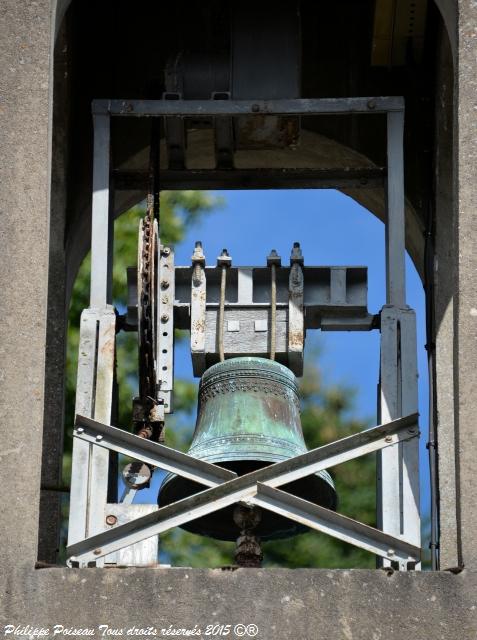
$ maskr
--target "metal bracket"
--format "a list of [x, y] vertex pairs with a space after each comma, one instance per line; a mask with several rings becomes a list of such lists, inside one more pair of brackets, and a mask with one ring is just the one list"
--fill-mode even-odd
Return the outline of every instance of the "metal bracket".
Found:
[[158, 366], [157, 375], [159, 387], [158, 394], [159, 401], [163, 403], [165, 414], [173, 412], [173, 373], [174, 351], [174, 306], [175, 288], [174, 265], [174, 254], [170, 248], [161, 246], [159, 262], [159, 292], [157, 322], [157, 333], [158, 351], [157, 358]]
[[191, 354], [194, 371], [201, 370], [205, 370], [206, 366], [205, 346], [206, 324], [206, 308], [207, 282], [205, 272], [205, 257], [202, 249], [202, 245], [199, 241], [195, 243], [195, 248], [192, 257], [192, 273], [191, 292], [190, 315], [190, 340]]
[[[192, 257], [192, 267], [176, 266], [172, 275], [172, 263], [166, 279], [163, 275], [164, 268], [161, 260], [161, 268], [159, 300], [167, 298], [170, 305], [174, 288], [174, 328], [190, 330], [190, 342], [194, 376], [201, 376], [205, 370], [219, 360], [218, 336], [222, 336], [220, 331], [222, 266], [227, 267], [225, 296], [223, 302], [223, 340], [224, 356], [253, 355], [261, 357], [275, 357], [278, 361], [289, 366], [296, 375], [302, 375], [305, 329], [342, 330], [370, 330], [376, 328], [375, 318], [367, 313], [367, 268], [358, 266], [328, 267], [303, 266], [303, 258], [299, 246], [294, 247], [290, 266], [280, 267], [280, 257], [272, 253], [267, 258], [267, 267], [230, 267], [230, 256], [219, 256], [219, 266], [206, 267], [202, 244], [197, 242]], [[128, 272], [129, 299], [128, 304], [128, 329], [133, 328], [137, 291], [134, 273], [130, 268]], [[172, 366], [168, 345], [159, 347], [159, 358], [165, 362], [157, 367], [160, 375], [164, 366]], [[161, 310], [157, 332], [160, 341], [166, 338], [160, 334], [165, 319]], [[165, 347], [169, 354], [162, 353]], [[170, 319], [171, 313], [165, 312]]]
[[[112, 405], [115, 347], [115, 331], [116, 317], [112, 306], [107, 306], [103, 309], [84, 309], [81, 319], [76, 406], [76, 410], [104, 421], [110, 422]], [[109, 478], [110, 453], [74, 438], [73, 443], [71, 488], [70, 499], [75, 508], [70, 510], [68, 537], [68, 544], [82, 539], [86, 536], [102, 531], [104, 527], [104, 506], [107, 502]]]
[[304, 278], [303, 269], [304, 259], [298, 242], [295, 242], [293, 246], [290, 261], [289, 290], [288, 343], [288, 352], [291, 368], [298, 375], [302, 375], [303, 369], [303, 361], [305, 334], [304, 317]]
[[[417, 387], [417, 365], [415, 313], [410, 309], [397, 309], [391, 306], [385, 306], [381, 312], [380, 405], [380, 419], [384, 421], [395, 419], [404, 412], [416, 411], [418, 406]], [[419, 547], [421, 543], [419, 481], [419, 451], [418, 440], [404, 443], [394, 449], [380, 452], [377, 463], [378, 477], [378, 524], [387, 532], [393, 535], [402, 535]]]

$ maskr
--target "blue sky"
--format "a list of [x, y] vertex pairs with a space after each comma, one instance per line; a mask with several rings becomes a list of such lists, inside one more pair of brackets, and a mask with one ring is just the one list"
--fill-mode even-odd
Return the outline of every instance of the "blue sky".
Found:
[[[189, 228], [183, 242], [175, 247], [175, 262], [179, 265], [188, 265], [196, 239], [202, 241], [207, 263], [213, 265], [222, 249], [227, 248], [235, 266], [246, 265], [265, 265], [268, 254], [273, 247], [282, 257], [282, 264], [288, 264], [291, 247], [294, 241], [300, 242], [306, 265], [356, 265], [368, 267], [368, 308], [370, 313], [378, 313], [385, 301], [385, 269], [384, 224], [349, 197], [335, 190], [271, 190], [267, 191], [231, 191], [217, 192], [224, 200], [224, 206]], [[329, 332], [309, 331], [306, 338], [309, 355], [314, 344], [320, 346], [319, 363], [326, 383], [342, 383], [356, 390], [353, 415], [376, 424], [376, 391], [379, 363], [379, 332]], [[419, 380], [419, 402], [421, 437], [421, 502], [425, 518], [429, 508], [429, 484], [428, 461], [426, 448], [428, 425], [428, 382], [425, 343], [425, 301], [422, 283], [411, 260], [406, 256], [407, 303], [417, 312], [417, 327]], [[192, 378], [191, 358], [186, 341], [176, 347], [175, 364], [175, 377]], [[143, 495], [141, 501], [150, 501]]]

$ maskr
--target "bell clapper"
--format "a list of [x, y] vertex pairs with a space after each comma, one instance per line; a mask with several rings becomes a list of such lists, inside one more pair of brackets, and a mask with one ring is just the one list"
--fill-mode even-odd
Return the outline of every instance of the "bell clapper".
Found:
[[254, 535], [253, 531], [261, 521], [261, 509], [244, 505], [237, 505], [234, 510], [233, 518], [235, 523], [240, 528], [240, 535], [236, 540], [235, 558], [236, 562], [239, 567], [255, 568], [260, 568], [263, 558], [260, 538]]

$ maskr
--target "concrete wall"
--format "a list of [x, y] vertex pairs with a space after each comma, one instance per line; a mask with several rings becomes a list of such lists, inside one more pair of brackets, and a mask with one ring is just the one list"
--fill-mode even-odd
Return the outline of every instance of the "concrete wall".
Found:
[[[441, 417], [447, 415], [446, 432], [450, 446], [441, 448], [441, 457], [447, 459], [449, 475], [442, 473], [441, 482], [454, 483], [443, 502], [448, 563], [466, 565], [462, 572], [387, 574], [381, 571], [272, 570], [209, 571], [205, 570], [92, 570], [36, 569], [42, 454], [45, 402], [45, 349], [49, 309], [46, 274], [62, 273], [61, 233], [50, 234], [50, 170], [52, 83], [51, 58], [54, 8], [48, 0], [3, 0], [0, 16], [0, 58], [2, 62], [0, 105], [0, 237], [3, 243], [0, 264], [1, 315], [0, 326], [0, 447], [2, 495], [0, 566], [0, 624], [91, 626], [106, 623], [119, 627], [135, 624], [190, 627], [211, 622], [258, 624], [260, 638], [427, 638], [475, 638], [477, 631], [475, 596], [477, 592], [477, 510], [475, 498], [477, 471], [476, 391], [477, 255], [476, 69], [477, 5], [471, 0], [458, 2], [456, 105], [454, 112], [454, 167], [456, 197], [450, 198], [449, 183], [441, 199], [438, 256], [452, 273], [439, 304], [449, 301], [442, 314], [442, 329], [439, 339], [440, 358], [439, 397], [449, 396]], [[51, 219], [61, 227], [64, 202], [59, 188], [52, 200]], [[451, 181], [443, 158], [439, 185]], [[454, 246], [446, 244], [445, 233], [455, 228]], [[54, 178], [61, 181], [62, 168], [53, 164]], [[45, 448], [45, 460], [57, 445], [54, 441]], [[46, 394], [54, 393], [54, 375]], [[53, 462], [48, 468], [56, 479]], [[452, 307], [448, 293], [453, 289]]]
[[455, 422], [456, 440], [458, 520], [462, 562], [467, 566], [477, 569], [477, 502], [475, 498], [477, 479], [477, 438], [476, 419], [477, 373], [476, 361], [477, 351], [477, 131], [477, 81], [476, 64], [477, 42], [477, 3], [472, 0], [462, 0], [458, 3], [459, 11], [458, 36], [458, 70], [456, 76], [456, 143], [454, 156], [456, 171], [456, 220], [455, 287], [456, 295], [455, 318], [455, 363], [454, 367], [455, 395]]
[[455, 273], [454, 266], [456, 254], [454, 196], [454, 91], [452, 55], [448, 38], [443, 28], [439, 37], [440, 41], [439, 54], [437, 61], [436, 133], [435, 166], [435, 251], [434, 268], [435, 306], [435, 374], [437, 390], [436, 397], [436, 417], [438, 428], [439, 448], [447, 454], [439, 456], [441, 546], [440, 550], [441, 568], [452, 567], [460, 565], [456, 502], [456, 449], [454, 423], [455, 408], [454, 397], [454, 384], [449, 374], [454, 368]]
[[0, 219], [1, 257], [0, 280], [1, 299], [0, 342], [0, 421], [2, 489], [9, 502], [2, 509], [1, 526], [3, 543], [0, 552], [0, 565], [5, 569], [19, 562], [26, 567], [33, 567], [37, 556], [38, 523], [44, 401], [44, 385], [49, 229], [50, 159], [51, 136], [50, 121], [52, 87], [50, 62], [51, 36], [50, 0], [34, 2], [4, 0], [0, 13], [1, 96], [0, 101]]
[[[19, 571], [13, 578], [0, 620], [0, 625], [21, 623], [47, 627], [58, 625], [95, 628], [102, 624], [124, 629], [124, 637], [129, 627], [156, 627], [160, 638], [165, 628], [193, 629], [196, 624], [203, 632], [208, 624], [256, 624], [258, 640], [422, 640], [474, 639], [477, 631], [477, 609], [475, 602], [477, 575], [469, 572], [453, 575], [449, 573], [395, 573], [389, 576], [383, 571], [273, 570], [240, 569], [236, 571], [172, 569], [88, 570], [42, 569], [33, 574], [27, 571]], [[239, 636], [232, 631], [228, 637], [235, 640]]]

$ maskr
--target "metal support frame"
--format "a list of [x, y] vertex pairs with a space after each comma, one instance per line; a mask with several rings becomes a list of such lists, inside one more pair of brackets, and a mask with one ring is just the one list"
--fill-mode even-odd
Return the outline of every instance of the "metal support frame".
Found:
[[[385, 306], [381, 314], [381, 367], [379, 404], [380, 408], [380, 421], [392, 420], [406, 412], [417, 411], [418, 402], [417, 391], [417, 366], [415, 313], [410, 309], [398, 309], [393, 306]], [[402, 535], [418, 547], [421, 543], [420, 521], [419, 470], [419, 444], [417, 440], [399, 446], [394, 449], [380, 452], [378, 459], [378, 525], [385, 531], [396, 536]]]
[[[372, 452], [398, 445], [418, 437], [418, 415], [414, 414], [342, 439], [243, 476], [221, 481], [219, 475], [224, 473], [223, 469], [153, 442], [148, 442], [109, 426], [77, 415], [75, 438], [107, 448], [118, 448], [141, 461], [150, 461], [152, 455], [162, 467], [203, 483], [218, 480], [216, 486], [162, 508], [152, 513], [70, 545], [67, 550], [70, 566], [92, 567], [104, 556], [200, 517], [241, 501], [261, 506], [372, 552], [407, 567], [408, 563], [414, 567], [419, 561], [421, 549], [401, 536], [392, 536], [281, 491], [277, 492], [276, 488], [325, 469]], [[207, 478], [202, 474], [208, 471]]]
[[197, 242], [192, 257], [192, 272], [190, 314], [190, 345], [194, 374], [198, 370], [205, 370], [206, 362], [205, 341], [206, 333], [206, 307], [207, 281], [205, 271], [205, 259], [201, 242]]
[[386, 287], [387, 295], [386, 302], [397, 307], [405, 306], [405, 225], [404, 194], [403, 136], [404, 130], [404, 111], [387, 113], [387, 153], [388, 163], [387, 196], [386, 243]]
[[[418, 438], [407, 432], [409, 418], [389, 423], [403, 427], [382, 436], [389, 425], [370, 430], [240, 478], [230, 479], [197, 495], [156, 511], [138, 519], [105, 531], [104, 514], [107, 503], [109, 452], [95, 436], [94, 443], [76, 430], [74, 442], [69, 537], [69, 551], [82, 566], [92, 563], [99, 566], [105, 556], [169, 528], [241, 500], [262, 501], [272, 510], [286, 509], [288, 516], [337, 536], [351, 536], [353, 543], [370, 549], [387, 563], [396, 562], [401, 569], [409, 568], [409, 561], [419, 567], [420, 526], [419, 505]], [[415, 317], [405, 302], [405, 253], [403, 151], [404, 101], [401, 97], [271, 100], [97, 100], [93, 102], [94, 128], [91, 307], [82, 314], [76, 412], [110, 424], [114, 370], [115, 315], [111, 305], [112, 208], [110, 204], [110, 117], [168, 117], [180, 119], [192, 116], [221, 118], [260, 115], [387, 114], [388, 148], [386, 242], [387, 303], [381, 314], [382, 347], [380, 392], [381, 422], [416, 412], [417, 401]], [[344, 517], [314, 509], [269, 489], [371, 451], [379, 451], [378, 495], [381, 532], [348, 522]], [[364, 330], [376, 326], [368, 315], [365, 320], [346, 325], [346, 329]], [[330, 317], [321, 328], [340, 329], [341, 322]], [[357, 180], [359, 176], [328, 176], [333, 180]], [[326, 183], [327, 175], [316, 174], [317, 185]], [[371, 170], [368, 179], [381, 181], [386, 174], [373, 175]], [[301, 177], [291, 173], [291, 180], [282, 182], [285, 187]], [[176, 460], [170, 463], [176, 473], [183, 473]], [[390, 536], [394, 546], [383, 553]], [[142, 459], [138, 449], [135, 443], [135, 458]], [[331, 453], [337, 447], [340, 453]]]
[[[115, 349], [116, 317], [111, 303], [112, 261], [112, 235], [113, 221], [110, 215], [110, 124], [109, 117], [104, 114], [94, 114], [94, 167], [93, 182], [90, 308], [84, 310], [81, 317], [76, 404], [76, 411], [109, 423], [111, 419], [113, 392]], [[71, 504], [68, 534], [68, 544], [104, 530], [104, 507], [108, 500], [110, 452], [74, 440], [72, 459]]]
[[[107, 307], [102, 310], [92, 309], [84, 309], [81, 319], [76, 402], [76, 410], [102, 421], [110, 422], [113, 387], [115, 332], [116, 316], [112, 307]], [[73, 443], [70, 503], [75, 506], [70, 511], [68, 535], [68, 544], [72, 543], [103, 530], [104, 518], [104, 507], [108, 498], [109, 452], [74, 439]]]
[[173, 371], [174, 355], [173, 351], [174, 345], [174, 307], [175, 289], [174, 266], [174, 254], [169, 247], [161, 247], [159, 260], [158, 289], [157, 337], [157, 361], [158, 395], [159, 399], [164, 405], [164, 413], [171, 413], [173, 408]]
[[[243, 355], [266, 357], [271, 355], [271, 335], [273, 328], [271, 306], [276, 309], [275, 326], [275, 357], [298, 375], [303, 375], [303, 343], [307, 329], [368, 331], [379, 327], [379, 316], [370, 316], [367, 312], [367, 267], [306, 266], [296, 262], [291, 267], [282, 266], [276, 271], [275, 286], [275, 304], [272, 304], [270, 266], [242, 266], [229, 268], [227, 278], [227, 295], [224, 301], [224, 357]], [[218, 359], [217, 340], [221, 274], [220, 267], [206, 266], [201, 242], [197, 242], [192, 258], [192, 267], [176, 266], [161, 286], [160, 296], [171, 296], [172, 279], [175, 279], [174, 314], [174, 328], [190, 331], [190, 346], [194, 375], [198, 377]], [[128, 268], [128, 304], [127, 329], [134, 330], [137, 326], [137, 286], [135, 269]], [[159, 354], [167, 347], [163, 344]], [[160, 326], [157, 333], [161, 338]]]
[[112, 250], [113, 218], [109, 215], [111, 194], [110, 189], [110, 117], [105, 114], [94, 114], [94, 149], [93, 172], [92, 223], [91, 250], [91, 277], [90, 304], [91, 308], [103, 308], [106, 304], [111, 303], [112, 287]]
[[[405, 217], [403, 152], [404, 110], [397, 112], [389, 112], [387, 116], [387, 145], [388, 167], [387, 193], [386, 244], [386, 304], [381, 311], [381, 345], [379, 397], [380, 421], [387, 421], [418, 410], [416, 322], [414, 313], [406, 304], [405, 265]], [[419, 480], [419, 441], [398, 446], [392, 451], [382, 451], [378, 456], [378, 524], [385, 531], [395, 536], [401, 535], [418, 547], [421, 543]], [[383, 563], [388, 566], [391, 560], [387, 559]]]
[[[209, 190], [218, 188], [226, 183], [228, 190], [267, 189], [368, 189], [382, 188], [385, 183], [386, 173], [384, 169], [376, 167], [337, 169], [330, 168], [324, 169], [266, 169], [262, 168], [252, 169], [191, 169], [183, 170], [161, 169], [160, 174], [160, 184], [164, 190], [197, 189]], [[115, 170], [113, 173], [116, 190], [146, 191], [148, 186], [148, 174], [144, 172]]]
[[289, 288], [288, 323], [288, 348], [289, 360], [291, 368], [297, 371], [298, 375], [302, 375], [303, 371], [303, 365], [305, 334], [304, 309], [304, 289], [303, 258], [301, 250], [298, 243], [294, 243], [290, 259]]
[[147, 117], [168, 116], [191, 117], [254, 115], [322, 115], [364, 113], [379, 113], [400, 112], [404, 111], [404, 99], [398, 95], [390, 97], [356, 97], [312, 99], [240, 100], [150, 100], [101, 99], [93, 101], [93, 113], [108, 114], [112, 116], [133, 117]]

